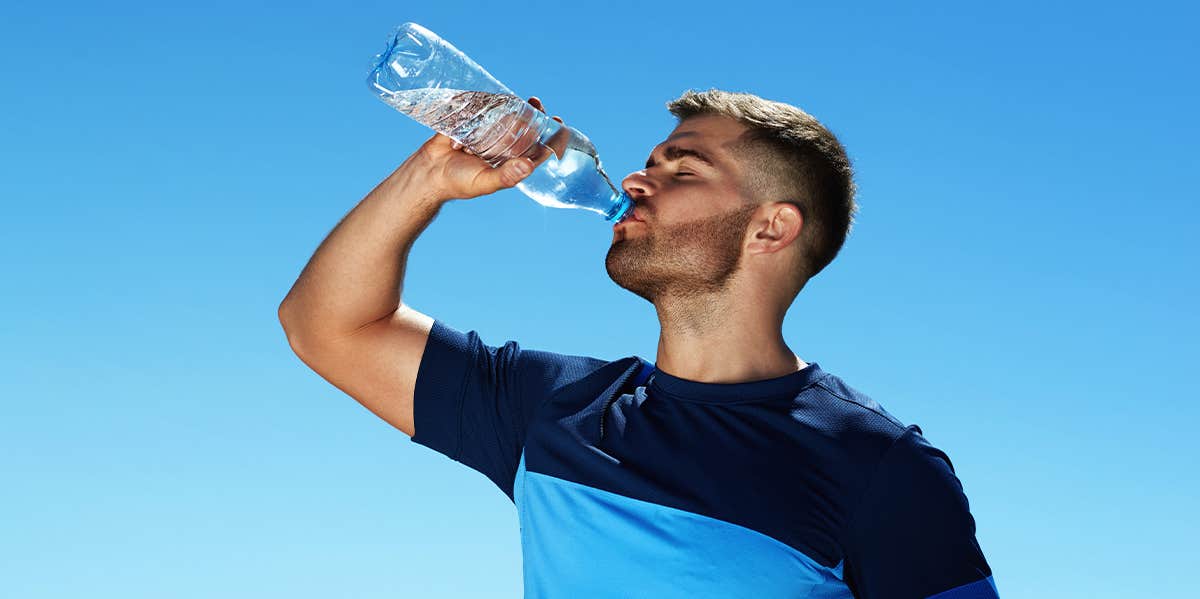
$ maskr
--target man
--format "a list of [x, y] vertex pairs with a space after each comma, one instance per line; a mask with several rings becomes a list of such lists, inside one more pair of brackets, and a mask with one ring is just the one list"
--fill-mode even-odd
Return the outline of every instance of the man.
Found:
[[792, 353], [781, 334], [785, 312], [803, 286], [837, 256], [856, 213], [851, 167], [839, 140], [814, 118], [795, 107], [749, 95], [712, 90], [687, 93], [668, 105], [679, 125], [621, 185], [636, 203], [631, 217], [617, 224], [605, 264], [612, 280], [655, 305], [662, 328], [654, 364], [635, 355], [614, 361], [523, 349], [514, 340], [497, 347], [405, 306], [400, 298], [407, 251], [444, 202], [482, 195], [517, 184], [537, 163], [517, 157], [494, 169], [437, 134], [366, 197], [325, 240], [279, 309], [293, 351], [318, 373], [421, 444], [488, 475], [516, 504], [520, 521], [527, 597], [977, 598], [998, 596], [965, 497], [947, 456], [928, 443], [917, 426], [906, 426], [843, 380]]

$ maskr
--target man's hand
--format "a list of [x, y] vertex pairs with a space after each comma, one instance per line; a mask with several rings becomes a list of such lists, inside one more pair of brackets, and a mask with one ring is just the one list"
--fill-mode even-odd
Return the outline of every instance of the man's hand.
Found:
[[[400, 168], [408, 170], [441, 201], [472, 198], [493, 193], [516, 185], [553, 154], [564, 151], [569, 132], [564, 126], [551, 142], [553, 149], [535, 143], [533, 149], [524, 155], [511, 158], [494, 168], [487, 162], [473, 154], [445, 135], [438, 133], [425, 142]], [[532, 97], [527, 101], [537, 110], [545, 112], [541, 101], [536, 97]], [[552, 119], [562, 124], [562, 119], [556, 116]], [[534, 135], [531, 127], [525, 134]]]

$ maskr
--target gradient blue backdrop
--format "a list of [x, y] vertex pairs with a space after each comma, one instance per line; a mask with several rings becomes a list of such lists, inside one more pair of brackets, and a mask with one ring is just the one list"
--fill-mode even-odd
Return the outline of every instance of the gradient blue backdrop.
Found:
[[[1197, 548], [1197, 310], [1197, 13], [1181, 5], [1023, 2], [830, 8], [830, 3], [298, 3], [218, 2], [172, 7], [154, 3], [10, 5], [0, 9], [0, 288], [0, 595], [7, 597], [517, 597], [521, 565], [514, 507], [487, 479], [414, 443], [305, 367], [290, 351], [275, 309], [318, 244], [344, 214], [430, 134], [371, 96], [362, 81], [393, 25], [415, 20], [448, 38], [520, 94], [541, 96], [550, 111], [590, 134], [615, 177], [636, 169], [674, 124], [662, 105], [688, 87], [742, 90], [797, 104], [823, 120], [846, 144], [857, 168], [862, 213], [840, 256], [802, 292], [785, 321], [785, 337], [800, 356], [842, 376], [948, 451], [967, 490], [981, 542], [1006, 597], [1184, 596], [1193, 593]], [[512, 190], [446, 206], [410, 254], [405, 302], [495, 345], [514, 338], [528, 347], [614, 359], [634, 353], [654, 359], [658, 329], [653, 307], [611, 283], [602, 264], [612, 233], [603, 219], [584, 211], [547, 209]]]

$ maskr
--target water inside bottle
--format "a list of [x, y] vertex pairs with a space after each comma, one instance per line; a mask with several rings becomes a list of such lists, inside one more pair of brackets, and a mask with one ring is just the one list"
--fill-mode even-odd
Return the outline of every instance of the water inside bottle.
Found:
[[518, 112], [525, 103], [514, 95], [497, 94], [442, 88], [422, 88], [391, 93], [381, 96], [385, 102], [414, 119], [451, 137], [461, 141], [479, 128], [488, 129], [503, 115]]
[[386, 103], [414, 119], [463, 144], [495, 167], [508, 158], [534, 153], [539, 131], [529, 129], [535, 124], [530, 112], [534, 109], [515, 95], [441, 88], [424, 88], [391, 93], [380, 96]]
[[552, 155], [537, 170], [517, 185], [521, 190], [540, 204], [548, 207], [563, 208], [580, 208], [590, 200], [595, 201], [597, 206], [593, 211], [603, 213], [601, 200], [607, 200], [616, 194], [614, 186], [601, 166], [598, 158], [568, 146], [561, 160]]
[[[461, 90], [449, 88], [424, 88], [379, 94], [381, 98], [393, 108], [463, 144], [495, 167], [510, 157], [539, 153], [538, 132], [530, 129], [537, 126], [534, 109], [516, 95]], [[618, 193], [602, 166], [592, 144], [581, 133], [579, 140], [573, 135], [560, 158], [553, 154], [533, 173], [518, 185], [522, 191], [544, 206], [564, 208], [585, 208], [604, 214]]]

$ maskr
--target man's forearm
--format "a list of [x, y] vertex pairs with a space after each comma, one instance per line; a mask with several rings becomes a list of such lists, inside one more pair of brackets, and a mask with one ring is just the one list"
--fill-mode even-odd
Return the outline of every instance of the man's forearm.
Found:
[[367, 195], [334, 229], [320, 245], [281, 304], [278, 317], [291, 338], [317, 340], [335, 339], [350, 334], [362, 326], [390, 315], [400, 307], [404, 273], [409, 252], [416, 239], [435, 217], [444, 201], [437, 198], [402, 165]]

